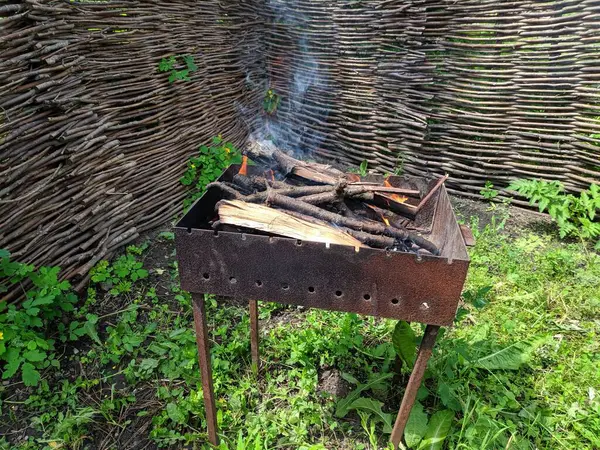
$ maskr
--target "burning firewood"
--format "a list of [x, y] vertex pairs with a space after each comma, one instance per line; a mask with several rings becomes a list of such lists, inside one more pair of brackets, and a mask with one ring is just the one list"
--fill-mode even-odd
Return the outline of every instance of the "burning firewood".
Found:
[[312, 205], [333, 204], [341, 200], [345, 197], [351, 197], [357, 200], [368, 201], [372, 201], [375, 195], [371, 192], [348, 191], [336, 192], [334, 189], [327, 192], [300, 197], [298, 199], [304, 202]]
[[[231, 182], [224, 181], [209, 184], [207, 189], [218, 189], [222, 198], [230, 201], [218, 202], [219, 219], [215, 224], [232, 225], [300, 239], [354, 245], [358, 242], [370, 247], [389, 249], [395, 251], [415, 251], [421, 249], [438, 256], [440, 252], [436, 245], [421, 235], [408, 230], [420, 230], [411, 227], [420, 209], [430, 201], [447, 178], [441, 178], [423, 198], [423, 189], [415, 189], [416, 184], [400, 187], [393, 186], [386, 177], [382, 182], [367, 181], [353, 174], [346, 174], [330, 166], [298, 160], [280, 150], [269, 141], [251, 141], [238, 173], [231, 178]], [[248, 168], [248, 155], [256, 161], [268, 162], [272, 168], [261, 173]], [[285, 177], [280, 181], [276, 181], [276, 175]]]
[[[372, 193], [377, 192], [405, 192], [410, 190], [390, 187], [367, 185], [357, 185], [338, 182], [335, 186], [328, 185], [322, 186], [294, 186], [279, 182], [274, 183], [263, 178], [264, 185], [262, 191], [245, 197], [244, 200], [250, 202], [261, 202], [266, 200], [267, 196], [267, 187], [273, 188], [282, 195], [293, 197], [315, 196], [318, 194], [324, 194], [324, 197], [314, 197], [314, 204], [326, 203], [329, 199], [331, 203], [338, 199], [361, 196], [363, 200], [372, 200]], [[215, 187], [221, 190], [230, 199], [239, 198], [249, 191], [253, 189], [251, 184], [247, 184], [243, 181], [245, 177], [236, 174], [233, 185], [220, 182], [210, 183], [207, 188]], [[237, 191], [237, 194], [232, 193], [232, 189]], [[241, 190], [235, 189], [236, 186]]]
[[220, 223], [232, 225], [261, 231], [282, 236], [308, 241], [351, 246], [357, 249], [363, 246], [359, 240], [346, 233], [326, 224], [311, 222], [298, 218], [279, 210], [261, 205], [253, 204], [237, 200], [224, 200], [216, 204]]
[[[268, 194], [266, 190], [264, 191], [245, 196], [239, 191], [225, 183], [221, 182], [214, 182], [207, 185], [207, 190], [212, 188], [220, 190], [223, 196], [228, 199], [242, 199], [247, 202], [252, 203], [260, 203], [266, 201]], [[328, 192], [332, 190], [332, 186], [292, 186], [283, 184], [284, 188], [278, 188], [275, 190], [285, 196], [294, 197], [300, 197]]]
[[259, 141], [255, 140], [250, 142], [247, 148], [247, 152], [251, 158], [258, 159], [265, 159], [270, 160], [276, 164], [284, 175], [293, 174], [300, 177], [317, 183], [328, 184], [336, 184], [339, 179], [345, 177], [344, 173], [327, 165], [316, 163], [310, 163], [293, 158], [277, 148], [271, 141]]
[[207, 185], [206, 188], [207, 190], [212, 189], [217, 189], [221, 192], [221, 196], [226, 199], [240, 199], [244, 198], [244, 195], [230, 185], [222, 182], [214, 182]]
[[388, 227], [383, 224], [369, 222], [343, 216], [314, 206], [293, 198], [283, 196], [273, 191], [269, 193], [267, 200], [268, 204], [275, 205], [284, 209], [291, 210], [323, 220], [332, 224], [339, 225], [354, 229], [360, 231], [364, 231], [375, 234], [385, 235], [402, 240], [409, 240], [418, 246], [430, 252], [435, 255], [439, 255], [439, 250], [436, 245], [422, 237], [403, 229], [392, 227]]
[[[340, 228], [339, 229], [354, 237], [367, 246], [375, 248], [387, 249], [391, 249], [399, 245], [396, 239], [386, 236], [376, 235], [347, 228]], [[285, 213], [311, 223], [323, 224], [326, 225], [326, 222], [314, 218], [294, 211], [288, 211]]]
[[234, 176], [232, 180], [235, 185], [248, 192], [263, 191], [267, 188], [267, 186], [275, 188], [286, 188], [290, 186], [284, 182], [266, 178], [261, 176], [246, 176], [239, 173]]
[[408, 219], [405, 218], [388, 210], [386, 210], [370, 204], [366, 205], [389, 226], [392, 226], [397, 228], [404, 229]]

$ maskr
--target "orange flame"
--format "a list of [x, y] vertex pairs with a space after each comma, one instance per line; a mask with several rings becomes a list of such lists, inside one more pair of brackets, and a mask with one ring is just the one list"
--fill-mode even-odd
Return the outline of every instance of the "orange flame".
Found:
[[245, 154], [242, 159], [242, 163], [240, 169], [238, 173], [238, 175], [242, 175], [247, 176], [247, 170], [248, 158]]
[[359, 182], [361, 181], [361, 177], [360, 176], [356, 174], [348, 173], [347, 176], [347, 180], [352, 183], [355, 182]]
[[[403, 196], [396, 194], [386, 194], [386, 197], [389, 197], [394, 201], [398, 203], [405, 203], [408, 199], [408, 197]], [[389, 187], [394, 187], [387, 179], [384, 179], [384, 186]]]
[[378, 213], [382, 220], [386, 225], [386, 226], [390, 227], [391, 225], [390, 221], [388, 220], [382, 212], [378, 211], [378, 208], [368, 204], [365, 205], [370, 208], [377, 213]]

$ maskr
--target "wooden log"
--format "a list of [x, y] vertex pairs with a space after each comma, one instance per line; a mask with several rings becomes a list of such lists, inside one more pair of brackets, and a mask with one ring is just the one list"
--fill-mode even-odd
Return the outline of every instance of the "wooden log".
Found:
[[420, 202], [418, 206], [418, 210], [419, 210], [424, 207], [433, 196], [441, 187], [449, 177], [449, 175], [445, 175], [444, 177], [440, 178], [436, 184], [429, 192]]
[[267, 187], [272, 187], [280, 189], [285, 188], [289, 186], [288, 184], [282, 181], [274, 180], [268, 180], [267, 178], [260, 176], [249, 176], [237, 174], [233, 178], [233, 182], [238, 185], [247, 188], [248, 191], [263, 191], [267, 189]]
[[238, 200], [224, 200], [216, 204], [220, 223], [258, 230], [287, 237], [308, 241], [351, 246], [357, 249], [363, 246], [360, 241], [346, 233], [328, 224], [319, 224], [300, 219], [284, 212], [267, 206], [253, 204]]
[[[353, 194], [352, 192], [344, 191], [340, 193], [333, 190], [327, 192], [298, 197], [298, 199], [306, 203], [313, 205], [333, 204], [341, 200], [345, 197], [351, 197], [357, 200], [366, 201], [372, 201], [374, 198], [374, 194], [371, 192], [366, 192]], [[278, 190], [277, 192], [281, 194]]]
[[388, 221], [391, 226], [401, 229], [405, 229], [406, 225], [410, 220], [393, 212], [370, 204], [366, 205], [380, 217], [384, 218]]
[[[359, 240], [362, 243], [372, 248], [389, 249], [395, 247], [397, 243], [397, 240], [391, 237], [379, 235], [375, 235], [368, 233], [348, 228], [339, 228]], [[327, 224], [327, 223], [319, 219], [293, 211], [287, 211], [286, 213], [293, 216], [311, 223]]]
[[348, 185], [357, 190], [361, 190], [364, 192], [370, 192], [386, 194], [386, 193], [393, 194], [402, 194], [410, 196], [419, 196], [421, 191], [388, 186], [376, 185], [356, 184], [352, 183]]
[[249, 176], [237, 174], [232, 179], [233, 184], [239, 187], [248, 193], [252, 193], [257, 190], [262, 191], [267, 189], [266, 181], [261, 187], [259, 183], [253, 182]]
[[248, 145], [246, 151], [253, 159], [266, 159], [270, 160], [276, 164], [281, 172], [287, 175], [292, 174], [317, 183], [326, 184], [336, 184], [339, 179], [345, 176], [343, 172], [326, 165], [301, 161], [285, 153], [279, 149], [271, 141], [261, 141], [253, 140]]
[[268, 194], [267, 203], [276, 205], [282, 208], [295, 211], [318, 218], [330, 223], [348, 227], [360, 231], [365, 231], [370, 233], [386, 235], [403, 240], [409, 240], [435, 255], [439, 255], [439, 250], [436, 245], [422, 237], [409, 232], [406, 230], [392, 227], [388, 227], [382, 224], [366, 222], [342, 216], [292, 198], [280, 195], [273, 191]]
[[[332, 190], [332, 186], [293, 186], [285, 185], [285, 187], [281, 189], [277, 189], [277, 192], [283, 195], [291, 197], [300, 197], [310, 195], [318, 194]], [[269, 193], [265, 191], [250, 195], [244, 198], [245, 201], [252, 203], [258, 203], [265, 202]]]
[[[312, 199], [302, 200], [308, 203], [314, 204], [333, 203], [336, 199], [349, 198], [357, 198], [365, 201], [369, 201], [373, 200], [373, 190], [386, 189], [395, 189], [378, 186], [360, 186], [348, 185], [344, 180], [340, 181], [334, 186], [330, 185], [308, 186], [293, 186], [280, 182], [275, 183], [263, 179], [267, 186], [272, 187], [276, 187], [275, 191], [282, 195], [290, 197], [299, 197], [316, 196]], [[235, 186], [225, 182], [214, 182], [207, 186], [219, 188], [228, 199], [241, 199], [240, 195], [234, 196], [232, 189], [236, 191], [243, 196], [244, 192], [240, 192]], [[266, 201], [268, 193], [266, 190], [242, 197], [245, 201], [253, 203], [258, 203]], [[237, 180], [245, 178], [236, 175], [235, 179]], [[241, 189], [241, 183], [236, 186]]]
[[214, 182], [207, 185], [205, 189], [216, 189], [220, 191], [223, 198], [228, 199], [242, 199], [245, 197], [241, 193], [232, 187], [221, 182]]

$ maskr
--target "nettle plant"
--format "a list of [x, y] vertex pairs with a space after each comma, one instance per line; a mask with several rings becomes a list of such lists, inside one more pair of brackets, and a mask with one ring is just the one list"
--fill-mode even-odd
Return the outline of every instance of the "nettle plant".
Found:
[[230, 142], [224, 142], [221, 136], [213, 138], [211, 146], [202, 145], [199, 150], [198, 155], [189, 159], [187, 163], [187, 169], [180, 181], [184, 186], [190, 186], [191, 190], [190, 194], [184, 201], [184, 208], [188, 208], [191, 204], [203, 194], [208, 184], [216, 180], [227, 167], [232, 164], [238, 164], [242, 162], [242, 156], [240, 151]]
[[198, 68], [194, 61], [193, 56], [187, 55], [175, 55], [168, 58], [163, 58], [158, 66], [158, 72], [170, 72], [168, 80], [171, 84], [172, 83], [178, 80], [185, 81], [191, 81], [189, 74], [198, 70]]
[[[528, 180], [517, 180], [507, 188], [517, 192], [527, 198], [531, 204], [539, 207], [540, 212], [546, 211], [558, 224], [561, 238], [568, 236], [576, 237], [583, 240], [595, 239], [600, 236], [600, 222], [595, 221], [600, 210], [600, 185], [592, 184], [589, 189], [581, 192], [579, 196], [565, 193], [564, 185], [560, 181]], [[600, 239], [596, 244], [595, 248], [600, 250]]]
[[148, 271], [143, 268], [143, 263], [135, 257], [142, 253], [147, 246], [138, 247], [136, 246], [128, 246], [126, 254], [122, 255], [111, 264], [106, 260], [100, 261], [90, 272], [92, 282], [97, 283], [101, 283], [111, 295], [117, 295], [131, 292], [133, 283], [137, 281], [148, 277]]
[[78, 298], [71, 290], [69, 281], [60, 281], [58, 277], [60, 267], [40, 267], [37, 271], [34, 266], [11, 261], [9, 251], [0, 249], [0, 293], [9, 291], [18, 287], [31, 286], [26, 292], [20, 307], [12, 304], [0, 303], [0, 366], [3, 361], [2, 378], [7, 379], [20, 373], [23, 383], [27, 386], [36, 386], [41, 378], [40, 371], [50, 367], [59, 368], [59, 363], [55, 348], [56, 341], [76, 340], [86, 334], [96, 341], [99, 341], [96, 331], [97, 316], [89, 313], [79, 321], [70, 321], [68, 326], [61, 320], [65, 314], [73, 312]]
[[483, 197], [485, 199], [489, 201], [493, 200], [495, 198], [499, 195], [499, 190], [495, 189], [493, 183], [492, 184], [490, 180], [486, 181], [485, 185], [483, 189], [481, 189], [480, 193]]

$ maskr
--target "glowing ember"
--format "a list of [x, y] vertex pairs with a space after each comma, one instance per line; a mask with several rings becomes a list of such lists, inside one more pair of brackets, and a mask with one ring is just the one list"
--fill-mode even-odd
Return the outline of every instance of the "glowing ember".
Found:
[[238, 175], [242, 175], [247, 176], [247, 170], [248, 158], [245, 154], [242, 159], [242, 163], [240, 169], [238, 173]]
[[[394, 201], [398, 203], [405, 203], [408, 199], [408, 197], [403, 196], [396, 194], [386, 194], [386, 198], [387, 197], [391, 198]], [[389, 183], [387, 179], [388, 178], [384, 179], [384, 186], [389, 187], [395, 187], [390, 183]]]
[[361, 177], [359, 175], [355, 174], [348, 173], [347, 176], [347, 180], [352, 183], [361, 181]]

